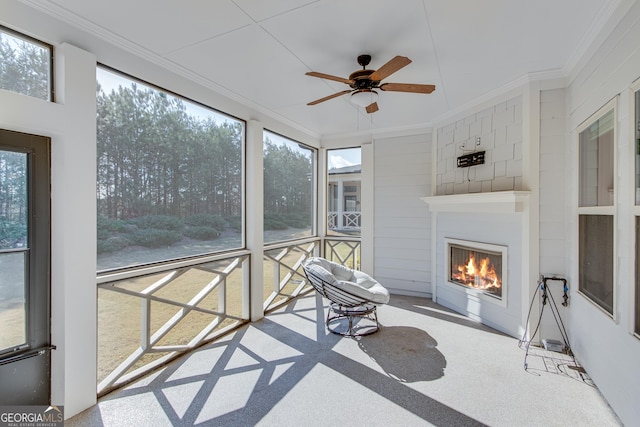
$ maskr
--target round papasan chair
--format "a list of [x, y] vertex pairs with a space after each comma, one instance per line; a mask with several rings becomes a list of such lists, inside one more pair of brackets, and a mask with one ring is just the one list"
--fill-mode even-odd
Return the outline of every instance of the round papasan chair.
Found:
[[380, 326], [377, 316], [377, 306], [389, 302], [390, 296], [387, 289], [369, 275], [361, 271], [355, 270], [320, 257], [311, 257], [303, 264], [303, 269], [309, 281], [319, 294], [328, 299], [330, 303], [325, 323], [330, 332], [345, 336], [358, 336], [371, 334], [379, 330]]

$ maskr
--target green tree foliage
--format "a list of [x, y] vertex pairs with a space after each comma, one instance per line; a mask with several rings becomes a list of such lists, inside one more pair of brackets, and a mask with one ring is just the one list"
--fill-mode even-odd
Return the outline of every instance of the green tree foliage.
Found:
[[0, 31], [0, 88], [45, 100], [49, 100], [50, 92], [49, 86], [51, 62], [49, 49], [10, 36]]
[[188, 114], [183, 100], [133, 83], [128, 87], [120, 87], [107, 94], [98, 85], [97, 94], [97, 184], [98, 214], [114, 219], [126, 219], [154, 215], [165, 215], [181, 218], [202, 213], [226, 216], [241, 215], [242, 168], [241, 164], [243, 128], [240, 122], [218, 124], [212, 119], [202, 119]]
[[312, 159], [310, 149], [297, 149], [287, 144], [276, 144], [267, 137], [264, 143], [264, 194], [265, 228], [279, 229], [285, 225], [298, 228], [310, 226], [311, 222], [313, 205], [312, 168]]
[[27, 181], [26, 177], [27, 171], [26, 155], [22, 153], [16, 153], [0, 150], [0, 249], [6, 249], [24, 246], [26, 245], [27, 232]]
[[[6, 90], [47, 100], [49, 99], [49, 82], [50, 58], [48, 49], [11, 36], [0, 31], [0, 88]], [[26, 155], [0, 150], [0, 249], [20, 247], [26, 246], [28, 205], [27, 194], [27, 168]]]

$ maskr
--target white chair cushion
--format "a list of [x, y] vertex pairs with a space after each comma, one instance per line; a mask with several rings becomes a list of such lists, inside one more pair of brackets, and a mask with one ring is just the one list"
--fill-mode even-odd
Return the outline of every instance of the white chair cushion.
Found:
[[338, 282], [336, 278], [330, 271], [326, 269], [321, 265], [316, 263], [308, 264], [303, 267], [311, 273], [316, 277], [329, 284], [329, 285], [336, 286], [337, 282]]
[[340, 264], [318, 257], [313, 257], [306, 261], [305, 267], [320, 277], [326, 282], [348, 292], [377, 304], [384, 304], [388, 303], [390, 296], [388, 290], [366, 273], [350, 269]]

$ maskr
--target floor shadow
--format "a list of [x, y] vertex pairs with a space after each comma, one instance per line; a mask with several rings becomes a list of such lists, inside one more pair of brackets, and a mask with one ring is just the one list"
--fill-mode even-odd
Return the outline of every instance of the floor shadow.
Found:
[[[485, 325], [478, 321], [476, 321], [434, 302], [429, 298], [419, 298], [400, 295], [393, 295], [388, 305], [394, 307], [413, 312], [430, 317], [475, 329], [504, 336], [509, 336], [504, 333]], [[420, 303], [416, 304], [417, 299]]]
[[[100, 403], [69, 420], [68, 426], [113, 426], [127, 419], [132, 425], [143, 421], [148, 425], [168, 422], [174, 426], [213, 425], [234, 426], [249, 426], [261, 423], [275, 407], [305, 381], [306, 377], [319, 366], [331, 369], [381, 397], [393, 408], [401, 408], [432, 425], [483, 426], [481, 422], [410, 387], [406, 383], [434, 380], [443, 376], [447, 361], [436, 348], [437, 342], [427, 332], [411, 327], [383, 327], [379, 332], [359, 341], [360, 348], [381, 366], [384, 374], [335, 350], [336, 345], [347, 338], [326, 332], [324, 326], [324, 305], [322, 299], [313, 297], [314, 301], [297, 311], [294, 305], [241, 328], [230, 336], [204, 346], [129, 386], [115, 391], [100, 399]], [[308, 337], [272, 320], [281, 313], [287, 313], [304, 322], [314, 322], [309, 330], [316, 332], [314, 337]]]
[[409, 383], [421, 381], [432, 381], [443, 377], [446, 366], [446, 360], [444, 356], [437, 348], [437, 341], [426, 332], [418, 328], [401, 326], [381, 327], [378, 332], [359, 341], [358, 346], [391, 377], [399, 381]]

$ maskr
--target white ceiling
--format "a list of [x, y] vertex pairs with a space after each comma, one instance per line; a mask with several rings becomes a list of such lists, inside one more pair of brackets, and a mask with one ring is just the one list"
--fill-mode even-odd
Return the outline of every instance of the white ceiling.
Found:
[[[422, 127], [442, 116], [530, 74], [565, 76], [612, 13], [617, 0], [294, 0], [102, 0], [22, 0], [27, 3], [119, 44], [128, 51], [145, 52], [145, 57], [183, 71], [185, 76], [195, 76], [223, 94], [279, 120], [291, 123], [312, 135], [327, 136], [355, 133], [366, 125], [378, 129], [400, 129]], [[346, 84], [305, 76], [305, 72], [314, 71], [345, 77], [360, 68], [355, 58], [364, 52], [373, 56], [370, 69], [376, 69], [396, 55], [408, 56], [414, 62], [387, 78], [386, 82], [436, 84], [436, 90], [430, 95], [382, 91], [378, 103], [381, 109], [371, 116], [350, 103], [347, 95], [313, 106], [306, 106], [308, 102], [348, 88]]]

